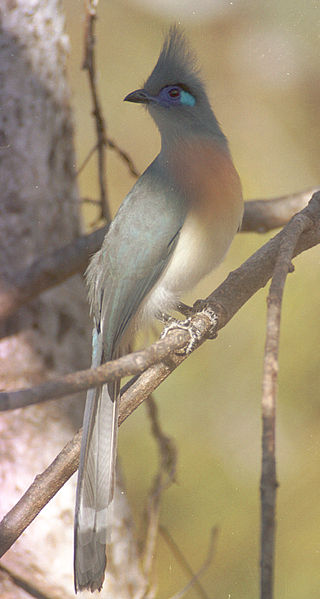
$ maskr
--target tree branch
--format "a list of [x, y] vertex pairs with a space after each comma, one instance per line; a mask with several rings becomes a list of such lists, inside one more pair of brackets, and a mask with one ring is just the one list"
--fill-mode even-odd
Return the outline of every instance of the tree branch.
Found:
[[[95, 369], [84, 370], [62, 376], [45, 382], [30, 388], [21, 389], [16, 391], [0, 392], [0, 412], [24, 407], [75, 393], [127, 376], [140, 374], [151, 366], [167, 358], [169, 354], [177, 349], [181, 349], [188, 344], [190, 337], [187, 331], [173, 330], [166, 337], [154, 343], [146, 349], [132, 353], [104, 364]], [[203, 324], [205, 330], [210, 329], [210, 322], [206, 316], [199, 315], [199, 325]]]
[[87, 70], [93, 105], [93, 115], [95, 119], [97, 138], [98, 162], [98, 173], [100, 192], [101, 218], [104, 218], [109, 224], [111, 221], [111, 216], [108, 203], [107, 195], [106, 170], [106, 125], [99, 99], [97, 88], [96, 74], [95, 49], [95, 25], [97, 17], [96, 11], [98, 0], [86, 0], [86, 8], [84, 38], [84, 52], [83, 69]]
[[[173, 352], [186, 346], [189, 340], [189, 332], [179, 329], [170, 332], [167, 337], [156, 342], [148, 348], [107, 363], [94, 370], [81, 371], [52, 380], [31, 388], [10, 392], [0, 393], [0, 410], [14, 409], [53, 398], [60, 397], [93, 387], [125, 376], [138, 374], [147, 369], [126, 391], [126, 398], [134, 396], [138, 387], [143, 394], [142, 402], [173, 369], [185, 359], [185, 355], [178, 355]], [[211, 304], [217, 316], [216, 330], [221, 329], [256, 291], [264, 286], [272, 275], [281, 244], [286, 237], [290, 223], [286, 227], [251, 256], [242, 266], [230, 273], [226, 280], [205, 300], [201, 300], [195, 303], [195, 310], [202, 309], [203, 304]], [[308, 206], [299, 214], [310, 219], [313, 225], [301, 235], [294, 252], [296, 255], [320, 242], [320, 192], [316, 192], [310, 201]], [[211, 325], [209, 319], [200, 312], [192, 317], [192, 324], [199, 329], [201, 345], [209, 333]], [[153, 386], [154, 369], [159, 377], [157, 384]], [[132, 411], [129, 402], [128, 414]], [[164, 361], [170, 355], [170, 361]]]
[[[81, 432], [78, 432], [57, 457], [53, 463], [38, 477], [20, 500], [4, 518], [0, 524], [0, 556], [7, 551], [23, 531], [78, 467]], [[252, 256], [239, 268], [231, 273], [227, 278], [206, 300], [214, 309], [218, 318], [217, 330], [223, 327], [251, 296], [266, 284], [272, 275], [280, 248], [286, 237], [290, 224], [279, 233]], [[119, 426], [186, 357], [172, 353], [166, 358], [149, 368], [124, 391], [121, 398], [119, 420]], [[297, 218], [301, 215], [308, 218], [310, 228], [301, 234], [293, 252], [294, 256], [320, 243], [320, 191], [312, 197], [308, 205]], [[143, 352], [143, 360], [158, 355], [157, 351], [167, 351], [167, 344], [176, 349], [188, 344], [189, 336], [186, 331], [179, 330], [170, 332], [166, 338], [159, 341]], [[191, 319], [200, 332], [201, 344], [210, 330], [210, 320], [203, 314], [197, 314]], [[108, 378], [102, 377], [101, 372], [92, 371], [92, 378], [87, 387], [100, 384]], [[120, 368], [118, 363], [116, 372], [112, 376], [123, 376], [123, 361]], [[100, 368], [112, 369], [112, 362]], [[1, 394], [6, 402], [9, 394]], [[128, 358], [130, 365], [132, 355], [120, 359]], [[68, 379], [77, 375], [68, 375]], [[82, 388], [86, 388], [82, 381]], [[30, 389], [23, 393], [30, 393]]]
[[210, 540], [206, 558], [198, 571], [194, 573], [189, 564], [176, 543], [166, 529], [162, 526], [160, 526], [160, 532], [169, 547], [179, 563], [190, 578], [190, 579], [186, 586], [169, 599], [182, 599], [190, 589], [191, 587], [195, 587], [196, 590], [199, 597], [203, 599], [209, 599], [209, 598], [199, 580], [199, 579], [212, 563], [218, 534], [218, 530], [215, 526], [211, 529]]
[[45, 471], [36, 477], [34, 481], [17, 503], [8, 513], [3, 519], [0, 524], [0, 558], [5, 553], [34, 519], [43, 508], [78, 468], [81, 439], [81, 435], [82, 431], [80, 429], [73, 438], [63, 449]]
[[146, 532], [143, 544], [142, 561], [142, 566], [145, 578], [151, 582], [152, 571], [159, 526], [161, 499], [163, 493], [175, 480], [177, 457], [177, 450], [172, 438], [166, 435], [163, 431], [160, 424], [157, 405], [151, 393], [146, 402], [146, 406], [151, 425], [152, 434], [157, 445], [159, 460], [159, 467], [151, 486], [148, 496], [144, 519], [146, 526]]
[[311, 214], [307, 210], [296, 215], [286, 227], [286, 235], [281, 241], [268, 296], [267, 301], [267, 330], [265, 346], [262, 404], [262, 464], [260, 489], [261, 499], [261, 599], [272, 599], [273, 595], [274, 565], [275, 537], [276, 492], [277, 488], [275, 442], [276, 406], [277, 384], [279, 366], [278, 361], [280, 331], [281, 309], [285, 282], [288, 273], [293, 271], [291, 261], [297, 243], [303, 232], [312, 227]]
[[252, 200], [245, 203], [245, 209], [244, 216], [241, 228], [241, 232], [252, 232], [263, 233], [284, 226], [293, 216], [307, 205], [311, 196], [319, 190], [319, 188], [311, 188], [307, 190], [271, 199], [262, 199]]
[[5, 319], [16, 312], [20, 306], [33, 299], [41, 293], [63, 282], [75, 274], [84, 272], [88, 264], [89, 258], [100, 248], [109, 226], [104, 226], [90, 234], [79, 237], [70, 243], [39, 259], [32, 263], [29, 267], [14, 274], [11, 281], [2, 280], [0, 294], [0, 321]]
[[[0, 299], [0, 322], [16, 312], [20, 306], [33, 299], [42, 292], [59, 284], [75, 274], [84, 272], [92, 255], [100, 248], [109, 226], [105, 226], [90, 234], [82, 236], [63, 247], [37, 260], [27, 268], [14, 274], [9, 282], [5, 280], [1, 281]], [[256, 200], [245, 202], [245, 209], [242, 227], [241, 231], [248, 231], [263, 232], [286, 224], [297, 211], [305, 206], [311, 194], [311, 190], [269, 200]]]

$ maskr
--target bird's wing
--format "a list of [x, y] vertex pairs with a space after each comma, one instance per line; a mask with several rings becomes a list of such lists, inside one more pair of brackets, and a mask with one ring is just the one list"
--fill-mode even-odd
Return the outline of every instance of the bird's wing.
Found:
[[[92, 367], [98, 366], [101, 362], [112, 358], [120, 349], [121, 339], [129, 323], [136, 313], [143, 299], [152, 288], [168, 263], [177, 242], [184, 217], [183, 209], [178, 202], [173, 209], [169, 202], [171, 190], [165, 190], [153, 179], [152, 190], [148, 189], [148, 177], [141, 187], [141, 180], [127, 197], [111, 226], [101, 249], [94, 257], [88, 270], [89, 294], [91, 300], [96, 326], [93, 337], [93, 350]], [[113, 498], [114, 470], [116, 451], [118, 400], [118, 385], [110, 384], [88, 391], [84, 418], [83, 433], [78, 480], [75, 519], [75, 553], [74, 562], [76, 591], [86, 587], [93, 591], [102, 587], [106, 560], [105, 551], [108, 523], [108, 507]], [[145, 196], [150, 191], [150, 198]]]
[[103, 332], [104, 358], [108, 360], [119, 343], [129, 323], [137, 312], [143, 300], [153, 287], [168, 264], [178, 240], [180, 230], [184, 221], [186, 208], [183, 200], [168, 182], [166, 186], [155, 177], [150, 177], [148, 169], [138, 182], [122, 204], [112, 224], [101, 249], [89, 268], [89, 277], [90, 296], [97, 327]]

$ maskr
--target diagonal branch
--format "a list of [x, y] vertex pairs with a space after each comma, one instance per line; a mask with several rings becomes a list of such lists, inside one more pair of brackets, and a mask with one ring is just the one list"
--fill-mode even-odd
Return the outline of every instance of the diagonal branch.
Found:
[[218, 533], [217, 527], [213, 527], [211, 531], [209, 545], [206, 558], [198, 571], [194, 573], [186, 559], [173, 539], [166, 529], [161, 525], [160, 530], [162, 536], [180, 564], [190, 577], [190, 579], [186, 586], [169, 599], [181, 599], [184, 597], [191, 587], [195, 587], [199, 596], [203, 599], [210, 599], [201, 584], [199, 579], [212, 563], [214, 555]]
[[[128, 404], [128, 416], [131, 410], [130, 401], [135, 395], [137, 389], [143, 390], [142, 402], [185, 357], [172, 353], [169, 362], [164, 360], [170, 353], [185, 346], [189, 340], [189, 333], [182, 330], [175, 330], [145, 350], [128, 355], [103, 365], [95, 370], [81, 371], [52, 380], [32, 388], [0, 393], [0, 410], [12, 409], [81, 391], [125, 376], [138, 374], [149, 368], [125, 391]], [[212, 306], [217, 316], [216, 332], [222, 328], [256, 291], [264, 286], [272, 275], [281, 244], [286, 237], [289, 224], [285, 228], [250, 257], [241, 267], [230, 273], [227, 279], [204, 301]], [[308, 217], [312, 226], [302, 234], [294, 251], [294, 256], [320, 242], [320, 192], [316, 192], [307, 206], [300, 214], [304, 217]], [[200, 331], [199, 343], [203, 343], [210, 330], [210, 320], [202, 313], [192, 316], [192, 324]], [[201, 308], [203, 301], [194, 304], [196, 309]]]
[[[20, 500], [4, 518], [0, 524], [0, 556], [4, 554], [46, 504], [58, 491], [77, 468], [80, 448], [80, 431], [67, 445], [48, 468], [36, 479]], [[222, 328], [252, 295], [266, 284], [273, 272], [281, 245], [285, 239], [287, 227], [285, 228], [247, 260], [241, 267], [231, 273], [227, 278], [207, 299], [215, 311], [218, 319], [217, 330]], [[172, 353], [168, 357], [150, 367], [122, 393], [119, 417], [119, 426], [186, 357]], [[314, 195], [309, 204], [300, 214], [309, 218], [309, 229], [302, 233], [293, 253], [294, 256], [320, 243], [320, 191]], [[200, 333], [200, 343], [203, 342], [210, 329], [209, 319], [204, 314], [197, 314], [192, 318]], [[190, 340], [187, 332], [178, 330], [168, 334], [175, 348], [180, 348]], [[96, 383], [91, 380], [89, 386], [102, 383], [101, 374], [97, 375], [95, 371], [91, 371]], [[117, 376], [123, 375], [117, 371]]]
[[14, 274], [11, 281], [2, 280], [0, 294], [0, 320], [4, 320], [17, 311], [20, 306], [33, 299], [41, 293], [63, 282], [75, 274], [84, 272], [88, 264], [89, 259], [101, 246], [108, 227], [104, 226], [90, 234], [79, 237], [70, 243], [39, 259], [32, 263], [29, 267]]
[[[37, 260], [27, 268], [14, 274], [10, 281], [2, 280], [0, 294], [0, 321], [15, 313], [20, 306], [33, 299], [44, 291], [61, 283], [74, 274], [84, 272], [90, 258], [101, 246], [108, 227], [104, 226], [90, 234], [82, 236], [63, 247]], [[305, 206], [311, 194], [311, 190], [268, 200], [256, 200], [245, 202], [245, 209], [242, 227], [242, 231], [249, 231], [264, 232], [273, 228], [285, 225], [294, 214]]]

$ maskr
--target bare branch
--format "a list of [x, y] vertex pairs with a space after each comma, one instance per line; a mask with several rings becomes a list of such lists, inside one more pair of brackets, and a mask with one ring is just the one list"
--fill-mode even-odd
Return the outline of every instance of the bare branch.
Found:
[[66, 595], [65, 590], [61, 587], [59, 588], [50, 586], [47, 580], [45, 585], [38, 584], [40, 582], [35, 583], [33, 575], [28, 572], [27, 576], [22, 575], [6, 565], [2, 563], [0, 565], [0, 570], [8, 576], [18, 588], [22, 589], [32, 597], [36, 599], [61, 599], [62, 596], [66, 599]]
[[18, 502], [7, 514], [0, 523], [0, 557], [5, 553], [29, 525], [43, 508], [78, 468], [81, 439], [81, 431], [79, 431], [67, 445], [63, 449], [45, 471], [36, 477], [34, 481]]
[[318, 187], [284, 196], [277, 198], [252, 200], [245, 203], [245, 209], [244, 216], [241, 228], [241, 232], [251, 232], [264, 233], [273, 229], [282, 227], [298, 212], [307, 205], [310, 198], [320, 188]]
[[[136, 178], [137, 178], [141, 175], [136, 168], [132, 159], [128, 153], [120, 148], [120, 146], [113, 140], [108, 137], [104, 140], [105, 145], [109, 147], [110, 149], [114, 150], [117, 155], [125, 162], [128, 167], [129, 172]], [[77, 171], [77, 177], [86, 166], [98, 148], [98, 144], [95, 144], [91, 149]]]
[[[139, 374], [151, 366], [167, 358], [170, 353], [186, 346], [190, 338], [187, 331], [173, 330], [166, 337], [152, 344], [149, 348], [129, 354], [118, 359], [108, 362], [93, 370], [89, 369], [80, 371], [47, 381], [39, 385], [29, 388], [0, 393], [0, 411], [5, 411], [23, 407], [51, 399], [61, 397], [91, 388], [126, 376]], [[206, 316], [200, 315], [196, 320], [199, 326], [203, 325], [203, 331], [210, 328], [210, 322]]]
[[180, 549], [166, 529], [161, 525], [160, 530], [163, 537], [175, 556], [177, 560], [182, 566], [183, 568], [191, 578], [187, 585], [180, 591], [169, 599], [181, 599], [193, 585], [195, 587], [199, 595], [203, 599], [209, 599], [207, 594], [199, 581], [199, 577], [208, 569], [212, 562], [218, 533], [218, 529], [216, 527], [212, 528], [210, 538], [209, 546], [206, 558], [204, 562], [196, 574], [194, 573], [185, 558]]
[[[80, 444], [80, 433], [78, 433], [45, 472], [37, 478], [15, 507], [5, 517], [0, 524], [0, 556], [11, 546], [22, 532], [77, 468]], [[218, 318], [217, 330], [223, 327], [251, 296], [259, 289], [264, 286], [272, 275], [281, 244], [286, 236], [286, 227], [247, 260], [241, 267], [231, 273], [224, 282], [206, 300], [214, 309]], [[159, 363], [153, 365], [128, 387], [126, 387], [121, 399], [119, 421], [119, 426], [186, 357], [172, 353], [169, 358], [165, 358]], [[293, 252], [295, 256], [320, 242], [320, 192], [317, 192], [301, 214], [308, 217], [310, 226], [309, 230], [303, 232]], [[184, 346], [189, 342], [189, 334], [185, 331], [179, 330], [170, 332], [165, 339], [160, 340], [142, 353], [142, 360], [155, 358], [159, 359], [160, 352], [167, 352]], [[210, 330], [209, 319], [203, 314], [196, 314], [193, 318], [193, 322], [199, 329], [201, 336], [201, 343]], [[102, 372], [92, 371], [92, 378], [89, 385], [81, 383], [83, 388], [101, 384], [107, 377], [102, 378]], [[112, 376], [121, 376], [126, 371], [121, 362], [121, 368], [117, 364], [117, 375], [113, 372]], [[108, 363], [105, 369], [112, 373], [113, 363]], [[73, 393], [78, 388], [73, 379]], [[5, 401], [10, 394], [0, 394]], [[131, 368], [131, 355], [127, 357]], [[70, 380], [76, 375], [67, 375]], [[56, 395], [52, 387], [52, 397]], [[60, 391], [62, 383], [61, 378], [59, 386]], [[40, 481], [40, 489], [36, 488]], [[24, 393], [30, 393], [29, 389]]]
[[106, 219], [107, 223], [111, 223], [111, 216], [109, 208], [107, 196], [106, 171], [106, 124], [103, 115], [98, 95], [96, 77], [95, 51], [95, 25], [97, 16], [96, 11], [98, 0], [86, 0], [85, 34], [84, 35], [84, 52], [83, 69], [87, 70], [93, 105], [93, 115], [95, 119], [97, 138], [98, 162], [98, 173], [100, 189], [101, 217]]
[[133, 161], [129, 154], [125, 151], [120, 148], [116, 142], [108, 137], [106, 140], [107, 145], [117, 153], [120, 157], [127, 165], [130, 173], [135, 177], [139, 177], [141, 175], [140, 174], [135, 166]]
[[277, 488], [275, 446], [276, 401], [278, 372], [278, 360], [280, 329], [281, 310], [284, 287], [287, 275], [292, 269], [291, 261], [296, 246], [301, 234], [312, 226], [309, 213], [306, 211], [295, 216], [286, 228], [286, 235], [281, 241], [267, 300], [267, 330], [265, 347], [262, 402], [262, 465], [260, 489], [261, 495], [261, 599], [272, 599], [273, 595], [275, 531], [276, 493]]
[[[78, 177], [87, 165], [94, 154], [97, 151], [98, 147], [98, 143], [96, 143], [90, 150], [78, 169], [76, 175]], [[97, 200], [93, 200], [94, 202]]]
[[148, 498], [148, 503], [144, 520], [147, 524], [147, 530], [144, 544], [143, 559], [143, 570], [146, 578], [151, 581], [151, 571], [154, 560], [155, 548], [158, 535], [160, 511], [161, 499], [163, 491], [169, 487], [175, 479], [177, 456], [177, 451], [172, 439], [163, 433], [160, 425], [157, 404], [151, 394], [146, 401], [146, 405], [151, 424], [153, 437], [156, 441], [158, 447], [159, 461], [159, 470], [154, 479]]
[[[180, 330], [175, 330], [164, 339], [158, 341], [145, 350], [131, 354], [101, 366], [96, 370], [82, 371], [53, 380], [32, 388], [11, 392], [0, 393], [0, 404], [3, 410], [12, 409], [41, 401], [74, 393], [124, 376], [137, 374], [149, 368], [126, 392], [126, 399], [128, 407], [128, 416], [131, 412], [131, 400], [139, 389], [139, 394], [142, 402], [186, 356], [172, 354], [169, 362], [162, 362], [168, 354], [185, 346], [189, 338], [188, 332]], [[195, 309], [201, 309], [203, 303], [212, 305], [218, 319], [216, 331], [221, 329], [253, 294], [259, 289], [264, 286], [272, 275], [281, 244], [286, 235], [288, 225], [272, 239], [255, 253], [238, 269], [230, 273], [225, 281], [204, 301], [195, 302]], [[320, 242], [320, 192], [316, 192], [308, 205], [300, 214], [309, 218], [313, 226], [301, 235], [294, 252], [294, 256]], [[200, 344], [204, 341], [210, 330], [210, 321], [204, 314], [195, 314], [192, 318], [193, 323], [200, 331]]]
[[[89, 258], [100, 248], [108, 227], [104, 226], [90, 234], [77, 238], [76, 240], [31, 264], [28, 268], [13, 275], [11, 281], [2, 281], [0, 293], [0, 321], [15, 313], [20, 306], [33, 299], [42, 292], [59, 284], [75, 274], [84, 271], [88, 264]], [[310, 192], [302, 192], [297, 194], [271, 200], [257, 200], [246, 202], [242, 231], [252, 231], [261, 232], [285, 224], [299, 208], [306, 204]]]
[[62, 283], [70, 277], [80, 272], [84, 272], [88, 264], [89, 258], [100, 248], [108, 227], [106, 226], [97, 230], [90, 234], [80, 237], [63, 247], [33, 262], [28, 268], [15, 273], [12, 281], [2, 281], [0, 295], [0, 320], [3, 320], [15, 312], [20, 306], [36, 297], [42, 292], [55, 286]]
[[[282, 239], [286, 237], [286, 227], [250, 257], [242, 266], [230, 273], [226, 280], [211, 294], [203, 301], [195, 302], [194, 308], [198, 309], [207, 304], [211, 306], [217, 317], [216, 332], [225, 326], [234, 315], [259, 289], [264, 287], [272, 275]], [[186, 357], [171, 353], [170, 361], [162, 362], [151, 367], [132, 383], [125, 393], [122, 399], [122, 408], [124, 417], [129, 416], [132, 411], [138, 407]], [[306, 213], [314, 224], [308, 231], [303, 233], [300, 238], [294, 251], [295, 256], [308, 249], [320, 243], [320, 192], [317, 192], [302, 213]], [[196, 320], [192, 322], [202, 331], [201, 343], [209, 331], [203, 320]], [[198, 313], [195, 318], [202, 317]]]

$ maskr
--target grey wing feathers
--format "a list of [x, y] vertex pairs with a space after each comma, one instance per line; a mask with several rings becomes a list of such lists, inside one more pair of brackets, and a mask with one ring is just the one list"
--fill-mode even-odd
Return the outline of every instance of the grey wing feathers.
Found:
[[[170, 216], [166, 205], [161, 205], [171, 190], [157, 194], [156, 182], [153, 178], [150, 203], [143, 203], [143, 210], [139, 209], [139, 202], [148, 189], [148, 181], [143, 184], [143, 193], [139, 182], [126, 199], [109, 229], [101, 249], [92, 259], [87, 274], [90, 301], [95, 323], [92, 364], [95, 367], [121, 352], [121, 339], [144, 298], [158, 279], [169, 260], [177, 241], [184, 216], [183, 210], [175, 210]], [[108, 518], [113, 495], [116, 446], [119, 384], [107, 384], [99, 388], [88, 391], [85, 411], [77, 490], [75, 522], [75, 545], [74, 566], [76, 591], [88, 587], [91, 591], [102, 588], [106, 563], [105, 547], [108, 534]]]
[[[87, 396], [83, 427], [83, 438], [80, 457], [75, 516], [75, 552], [74, 559], [75, 587], [76, 591], [88, 587], [91, 591], [101, 588], [103, 581], [106, 562], [105, 548], [107, 535], [108, 515], [108, 507], [112, 501], [115, 451], [117, 430], [117, 395], [118, 389], [111, 385], [89, 390]], [[95, 333], [93, 346], [98, 343], [93, 352], [94, 359], [93, 366], [98, 365], [101, 361], [101, 339]]]

